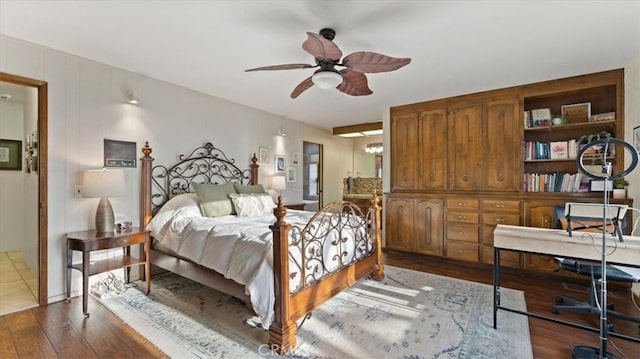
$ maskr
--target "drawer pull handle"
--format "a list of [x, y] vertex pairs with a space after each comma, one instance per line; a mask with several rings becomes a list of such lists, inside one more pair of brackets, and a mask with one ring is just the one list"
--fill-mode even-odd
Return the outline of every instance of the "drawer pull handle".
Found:
[[464, 235], [465, 232], [464, 231], [460, 231], [459, 234], [460, 235]]
[[497, 203], [496, 208], [503, 208], [506, 207], [502, 204], [498, 204]]
[[458, 218], [459, 219], [467, 219], [467, 217], [463, 215], [459, 215]]
[[505, 219], [499, 218], [495, 220], [499, 223], [501, 223], [505, 222]]
[[468, 252], [465, 250], [459, 250], [458, 253], [465, 254]]
[[459, 207], [465, 207], [466, 205], [466, 203], [460, 202], [457, 204]]

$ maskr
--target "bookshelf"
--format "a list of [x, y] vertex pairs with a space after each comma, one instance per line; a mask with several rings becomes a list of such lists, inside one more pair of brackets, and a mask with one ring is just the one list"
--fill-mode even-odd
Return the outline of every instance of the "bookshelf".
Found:
[[[595, 76], [587, 75], [567, 80], [552, 81], [531, 86], [530, 91], [523, 96], [523, 170], [522, 192], [589, 192], [589, 179], [579, 173], [575, 161], [581, 145], [609, 136], [616, 138], [622, 135], [623, 110], [622, 105], [622, 73], [613, 71]], [[614, 147], [608, 151], [606, 159], [614, 164], [614, 168], [621, 168], [622, 162], [617, 160]], [[593, 166], [602, 165], [602, 153], [594, 153], [592, 162]]]

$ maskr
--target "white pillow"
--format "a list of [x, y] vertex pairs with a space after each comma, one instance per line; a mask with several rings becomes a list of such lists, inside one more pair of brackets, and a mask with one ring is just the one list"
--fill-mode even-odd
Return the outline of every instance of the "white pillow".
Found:
[[237, 215], [240, 217], [245, 217], [260, 216], [272, 213], [273, 209], [275, 205], [271, 197], [267, 194], [229, 194], [236, 210]]
[[198, 196], [194, 193], [185, 193], [174, 197], [167, 201], [146, 227], [150, 232], [153, 237], [160, 238], [164, 235], [167, 230], [168, 226], [166, 226], [171, 220], [178, 217], [201, 217], [202, 215], [200, 209]]

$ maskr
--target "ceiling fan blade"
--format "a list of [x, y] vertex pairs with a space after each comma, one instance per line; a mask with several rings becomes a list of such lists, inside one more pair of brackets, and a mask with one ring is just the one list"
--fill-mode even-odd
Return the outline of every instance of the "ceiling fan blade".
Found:
[[331, 41], [326, 39], [320, 35], [311, 32], [307, 32], [308, 38], [302, 45], [303, 49], [313, 56], [317, 58], [329, 59], [332, 60], [339, 61], [342, 56], [341, 50]]
[[349, 95], [356, 96], [360, 96], [369, 95], [374, 92], [368, 88], [368, 81], [364, 73], [350, 70], [348, 69], [344, 69], [340, 71], [343, 78], [343, 82], [337, 87], [338, 90]]
[[410, 63], [412, 59], [408, 58], [396, 58], [373, 52], [356, 52], [346, 56], [343, 60], [343, 64], [350, 69], [356, 71], [364, 73], [372, 73], [394, 71]]
[[314, 85], [313, 80], [312, 82], [312, 77], [308, 77], [308, 78], [304, 80], [296, 86], [290, 96], [293, 99], [297, 98], [300, 94], [308, 89]]
[[313, 68], [318, 66], [316, 64], [316, 66], [308, 64], [283, 64], [281, 65], [277, 65], [261, 67], [249, 69], [245, 70], [245, 72], [257, 71], [270, 70], [287, 70], [296, 69]]

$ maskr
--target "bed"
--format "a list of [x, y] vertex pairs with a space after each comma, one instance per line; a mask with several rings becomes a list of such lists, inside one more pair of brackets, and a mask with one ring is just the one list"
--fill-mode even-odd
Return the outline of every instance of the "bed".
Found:
[[[142, 149], [141, 168], [141, 227], [151, 229], [153, 243], [150, 258], [152, 264], [226, 293], [250, 303], [269, 331], [268, 345], [280, 355], [296, 347], [296, 328], [320, 305], [365, 276], [382, 281], [384, 274], [381, 253], [381, 217], [376, 197], [370, 210], [365, 213], [352, 203], [342, 201], [330, 203], [315, 213], [291, 210], [284, 207], [279, 195], [276, 205], [270, 196], [270, 207], [265, 211], [266, 201], [263, 194], [253, 192], [259, 187], [257, 158], [254, 153], [248, 169], [241, 169], [219, 149], [208, 143], [178, 157], [177, 163], [167, 166], [153, 165], [152, 150], [147, 141]], [[208, 201], [203, 188], [218, 190], [231, 187], [240, 192], [228, 196], [237, 213], [206, 216]]]

